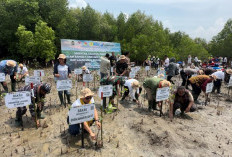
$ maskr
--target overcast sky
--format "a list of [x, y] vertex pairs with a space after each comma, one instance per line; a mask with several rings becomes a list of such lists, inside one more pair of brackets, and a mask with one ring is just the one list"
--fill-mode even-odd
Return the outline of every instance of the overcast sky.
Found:
[[164, 26], [168, 28], [173, 32], [179, 31], [179, 30], [188, 34], [193, 38], [198, 37], [204, 38], [209, 42], [212, 38], [214, 36], [223, 29], [224, 25], [229, 18], [232, 18], [232, 10], [231, 8], [232, 4], [232, 0], [69, 0], [70, 4], [70, 7], [84, 7], [88, 4], [94, 9], [103, 13], [107, 11], [115, 15], [115, 18], [121, 12], [129, 15], [139, 10], [144, 11], [148, 15], [152, 15], [154, 19], [162, 22]]

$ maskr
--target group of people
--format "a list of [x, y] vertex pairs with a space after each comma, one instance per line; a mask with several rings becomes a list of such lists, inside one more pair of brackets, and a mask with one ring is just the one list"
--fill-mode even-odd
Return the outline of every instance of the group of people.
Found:
[[[113, 52], [111, 56], [108, 53], [100, 58], [101, 61], [100, 66], [100, 73], [101, 77], [100, 84], [105, 85], [113, 84], [113, 94], [110, 98], [110, 103], [114, 104], [114, 97], [119, 94], [120, 96], [119, 87], [122, 86], [124, 92], [120, 101], [124, 101], [129, 96], [134, 103], [140, 105], [139, 100], [142, 90], [142, 85], [146, 92], [146, 96], [148, 100], [148, 111], [156, 110], [161, 106], [161, 102], [156, 101], [157, 88], [170, 87], [176, 83], [172, 78], [179, 74], [182, 79], [182, 83], [173, 93], [174, 96], [172, 101], [168, 101], [170, 107], [169, 112], [171, 119], [175, 114], [176, 111], [179, 107], [182, 115], [187, 112], [192, 112], [196, 110], [196, 104], [199, 104], [198, 98], [202, 90], [204, 93], [208, 83], [213, 82], [214, 84], [213, 93], [216, 89], [219, 94], [221, 91], [221, 85], [223, 80], [228, 83], [228, 78], [232, 73], [232, 69], [227, 69], [223, 71], [223, 69], [203, 68], [198, 66], [201, 64], [190, 64], [186, 69], [180, 63], [176, 63], [174, 58], [169, 59], [166, 55], [162, 66], [165, 70], [167, 75], [167, 79], [164, 79], [162, 74], [154, 77], [145, 78], [141, 86], [138, 80], [134, 78], [130, 78], [131, 65], [128, 51], [117, 59]], [[39, 120], [45, 117], [42, 114], [44, 103], [42, 100], [51, 90], [51, 86], [46, 83], [40, 83], [33, 86], [33, 90], [36, 106], [31, 103], [29, 106], [29, 110], [33, 119], [37, 119], [36, 124], [40, 127]], [[16, 61], [10, 60], [4, 60], [0, 62], [0, 73], [4, 73], [6, 75], [10, 75], [12, 88], [12, 91], [16, 91], [15, 86], [17, 72], [19, 76], [18, 79], [20, 80], [29, 75], [27, 68], [21, 64], [18, 65]], [[66, 96], [68, 104], [70, 104], [72, 108], [87, 104], [94, 104], [94, 93], [89, 88], [85, 88], [80, 91], [80, 97], [72, 103], [70, 98], [71, 94], [69, 90], [59, 91], [58, 94], [61, 105], [64, 105], [64, 98], [63, 94]], [[63, 54], [59, 54], [57, 65], [54, 65], [54, 77], [55, 81], [68, 79], [72, 77], [70, 67], [66, 63], [66, 56]], [[94, 119], [84, 123], [85, 132], [89, 133], [90, 137], [94, 140], [96, 136], [90, 127], [94, 121], [99, 129], [101, 126], [97, 111], [95, 106], [94, 111]], [[16, 124], [23, 126], [22, 116], [26, 113], [27, 109], [26, 107], [18, 107], [16, 113]], [[81, 127], [80, 124], [70, 125], [69, 126], [69, 133], [72, 135], [79, 135]], [[82, 71], [81, 78], [85, 74], [89, 74], [90, 70], [86, 66], [82, 66]], [[31, 85], [27, 85], [17, 91], [31, 91]], [[6, 82], [0, 82], [3, 86], [4, 90], [8, 92]], [[189, 90], [189, 85], [191, 85], [192, 91]], [[145, 62], [148, 67], [150, 63]], [[148, 57], [147, 61], [152, 59]]]

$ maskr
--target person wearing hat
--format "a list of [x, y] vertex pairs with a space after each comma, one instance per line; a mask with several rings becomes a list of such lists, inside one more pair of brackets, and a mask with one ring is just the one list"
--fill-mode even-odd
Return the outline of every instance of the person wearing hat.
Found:
[[[44, 105], [44, 101], [43, 99], [45, 98], [46, 94], [50, 93], [51, 87], [49, 84], [45, 83], [41, 84], [35, 84], [33, 85], [33, 89], [35, 100], [36, 105], [37, 103], [36, 112], [33, 104], [33, 97], [31, 97], [31, 104], [29, 106], [29, 110], [33, 119], [35, 119], [36, 114], [34, 113], [37, 113], [37, 118], [39, 119], [43, 119], [44, 117], [41, 113], [43, 109]], [[18, 107], [16, 113], [16, 117], [15, 122], [17, 126], [22, 126], [23, 122], [22, 120], [22, 116], [26, 113], [27, 109], [25, 105], [24, 107]], [[27, 91], [31, 92], [31, 85], [27, 85], [20, 89], [18, 90], [20, 91]], [[39, 120], [36, 121], [38, 128], [40, 125]]]
[[18, 80], [21, 81], [23, 81], [21, 80], [27, 76], [29, 76], [29, 75], [27, 67], [20, 63], [19, 65], [18, 72]]
[[231, 76], [232, 74], [232, 69], [229, 69], [225, 70], [225, 75], [224, 79], [225, 83], [227, 83], [228, 84]]
[[[7, 74], [10, 75], [11, 83], [11, 85], [12, 91], [16, 91], [16, 76], [18, 68], [17, 66], [17, 62], [13, 60], [2, 60], [0, 63], [0, 73], [4, 73], [6, 76]], [[5, 82], [1, 82], [2, 85], [5, 91], [8, 92], [8, 90], [7, 83]]]
[[165, 69], [168, 67], [169, 63], [169, 59], [167, 55], [165, 55], [164, 58], [164, 65]]
[[126, 57], [124, 56], [126, 55], [122, 55], [121, 54], [120, 59], [116, 64], [116, 68], [114, 70], [114, 74], [115, 72], [116, 76], [125, 76], [125, 75], [127, 71], [128, 66]]
[[[144, 79], [146, 80], [143, 82], [143, 86], [145, 89], [147, 93], [148, 103], [149, 107], [148, 109], [150, 112], [153, 108], [153, 110], [157, 110], [156, 93], [158, 88], [166, 87], [170, 87], [171, 85], [172, 84], [168, 81], [161, 78], [155, 77], [151, 78]], [[159, 107], [160, 106], [160, 102], [158, 102]]]
[[222, 79], [223, 81], [225, 77], [225, 73], [220, 69], [217, 70], [217, 71], [212, 74], [213, 75], [214, 75], [218, 78], [212, 83], [214, 84], [212, 92], [213, 94], [217, 88], [217, 93], [220, 94], [221, 90]]
[[217, 77], [214, 75], [209, 75], [211, 76], [205, 75], [196, 75], [198, 76], [194, 76], [189, 79], [189, 81], [192, 87], [192, 94], [194, 99], [194, 103], [199, 104], [201, 103], [197, 100], [202, 90], [204, 93], [206, 90], [207, 83], [209, 83], [215, 80], [216, 80]]
[[82, 75], [86, 74], [90, 74], [89, 68], [88, 70], [86, 66], [82, 66]]
[[80, 74], [80, 78], [83, 79], [83, 75], [86, 74], [90, 74], [90, 73], [89, 69], [85, 66], [82, 66], [81, 69], [82, 69], [82, 73]]
[[[83, 105], [90, 104], [94, 104], [94, 97], [93, 99], [94, 93], [88, 88], [86, 88], [82, 90], [81, 89], [80, 98], [75, 101], [72, 105], [71, 108], [79, 107]], [[91, 130], [90, 126], [95, 122], [99, 130], [101, 126], [101, 124], [98, 117], [98, 113], [95, 106], [94, 111], [94, 119], [90, 121], [84, 122], [84, 128], [89, 134], [92, 140], [96, 140], [96, 136], [94, 132]], [[69, 125], [69, 133], [72, 135], [78, 135], [80, 132], [80, 124], [75, 124], [73, 125]], [[68, 118], [69, 120], [69, 117]]]
[[123, 96], [121, 100], [123, 101], [129, 94], [130, 96], [134, 102], [136, 102], [138, 105], [139, 103], [138, 99], [140, 94], [142, 90], [142, 89], [139, 84], [139, 81], [135, 79], [129, 79], [125, 81], [124, 87], [124, 91], [125, 91]]
[[170, 106], [170, 113], [172, 119], [173, 115], [175, 115], [175, 112], [179, 107], [181, 111], [182, 116], [185, 113], [190, 112], [194, 112], [196, 110], [196, 106], [194, 104], [194, 100], [192, 95], [190, 91], [188, 90], [183, 86], [179, 86], [175, 92], [174, 93], [174, 103], [171, 103]]
[[[71, 72], [70, 68], [66, 63], [66, 56], [64, 54], [60, 54], [58, 58], [59, 62], [54, 66], [54, 72], [55, 80], [67, 80], [67, 79], [71, 78]], [[71, 104], [70, 93], [69, 91], [65, 90], [63, 91], [59, 91], [58, 90], [58, 95], [62, 106], [63, 104], [64, 106], [64, 101], [63, 92], [64, 92], [65, 96], [66, 95], [68, 103]]]

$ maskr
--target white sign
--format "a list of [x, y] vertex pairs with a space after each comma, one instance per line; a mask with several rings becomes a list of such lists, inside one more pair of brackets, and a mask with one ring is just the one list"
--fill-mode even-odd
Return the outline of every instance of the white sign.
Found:
[[97, 70], [97, 75], [101, 76], [100, 75], [100, 70]]
[[208, 83], [206, 87], [206, 93], [211, 93], [213, 88], [213, 83]]
[[93, 120], [94, 116], [94, 104], [85, 104], [87, 105], [83, 105], [79, 107], [74, 107], [70, 109], [69, 114], [69, 122], [71, 125], [76, 124], [82, 123], [88, 121]]
[[37, 76], [39, 77], [42, 76], [40, 77], [45, 76], [44, 70], [34, 70], [34, 76]]
[[19, 92], [7, 93], [5, 97], [5, 104], [7, 108], [14, 108], [26, 106], [31, 104], [31, 93], [27, 91], [21, 91]]
[[145, 69], [147, 71], [151, 70], [150, 69], [150, 66], [146, 66]]
[[83, 82], [90, 82], [94, 79], [93, 78], [92, 74], [84, 74], [83, 77]]
[[100, 86], [98, 92], [98, 96], [101, 97], [101, 92], [103, 92], [103, 97], [108, 97], [112, 96], [113, 92], [113, 86], [111, 85], [102, 85], [104, 86]]
[[25, 79], [25, 84], [27, 85], [31, 83], [35, 84], [39, 84], [41, 80], [40, 81], [40, 77], [36, 76], [26, 76]]
[[4, 82], [5, 80], [5, 74], [4, 73], [0, 73], [0, 82]]
[[131, 71], [129, 75], [130, 78], [135, 78], [136, 74], [135, 71]]
[[82, 74], [82, 69], [74, 69], [74, 74], [78, 75], [81, 74]]
[[163, 88], [159, 88], [157, 89], [156, 98], [157, 103], [158, 101], [162, 101], [168, 99], [169, 98], [170, 88], [169, 87], [165, 87]]
[[71, 90], [72, 86], [72, 80], [57, 80], [57, 89], [58, 91]]
[[228, 85], [228, 87], [232, 86], [232, 77], [231, 75]]
[[136, 66], [135, 69], [136, 67], [136, 71], [137, 73], [140, 69], [140, 66]]

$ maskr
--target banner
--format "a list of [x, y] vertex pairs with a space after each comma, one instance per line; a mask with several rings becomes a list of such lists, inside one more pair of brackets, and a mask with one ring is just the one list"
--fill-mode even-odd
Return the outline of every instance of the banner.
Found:
[[91, 70], [100, 68], [100, 58], [101, 56], [105, 56], [106, 53], [112, 54], [113, 51], [117, 57], [118, 54], [121, 54], [121, 50], [120, 43], [106, 42], [97, 41], [79, 40], [61, 39], [61, 52], [66, 55], [67, 64], [69, 65], [71, 70], [74, 70], [75, 68], [79, 68], [85, 65], [86, 66]]
[[85, 104], [87, 105], [83, 105], [79, 107], [75, 107], [71, 108], [68, 115], [69, 115], [69, 122], [71, 125], [76, 124], [82, 123], [88, 121], [93, 120], [94, 116], [94, 104]]
[[14, 108], [26, 106], [31, 104], [31, 93], [27, 91], [21, 91], [19, 92], [7, 93], [5, 97], [5, 104], [7, 108]]

